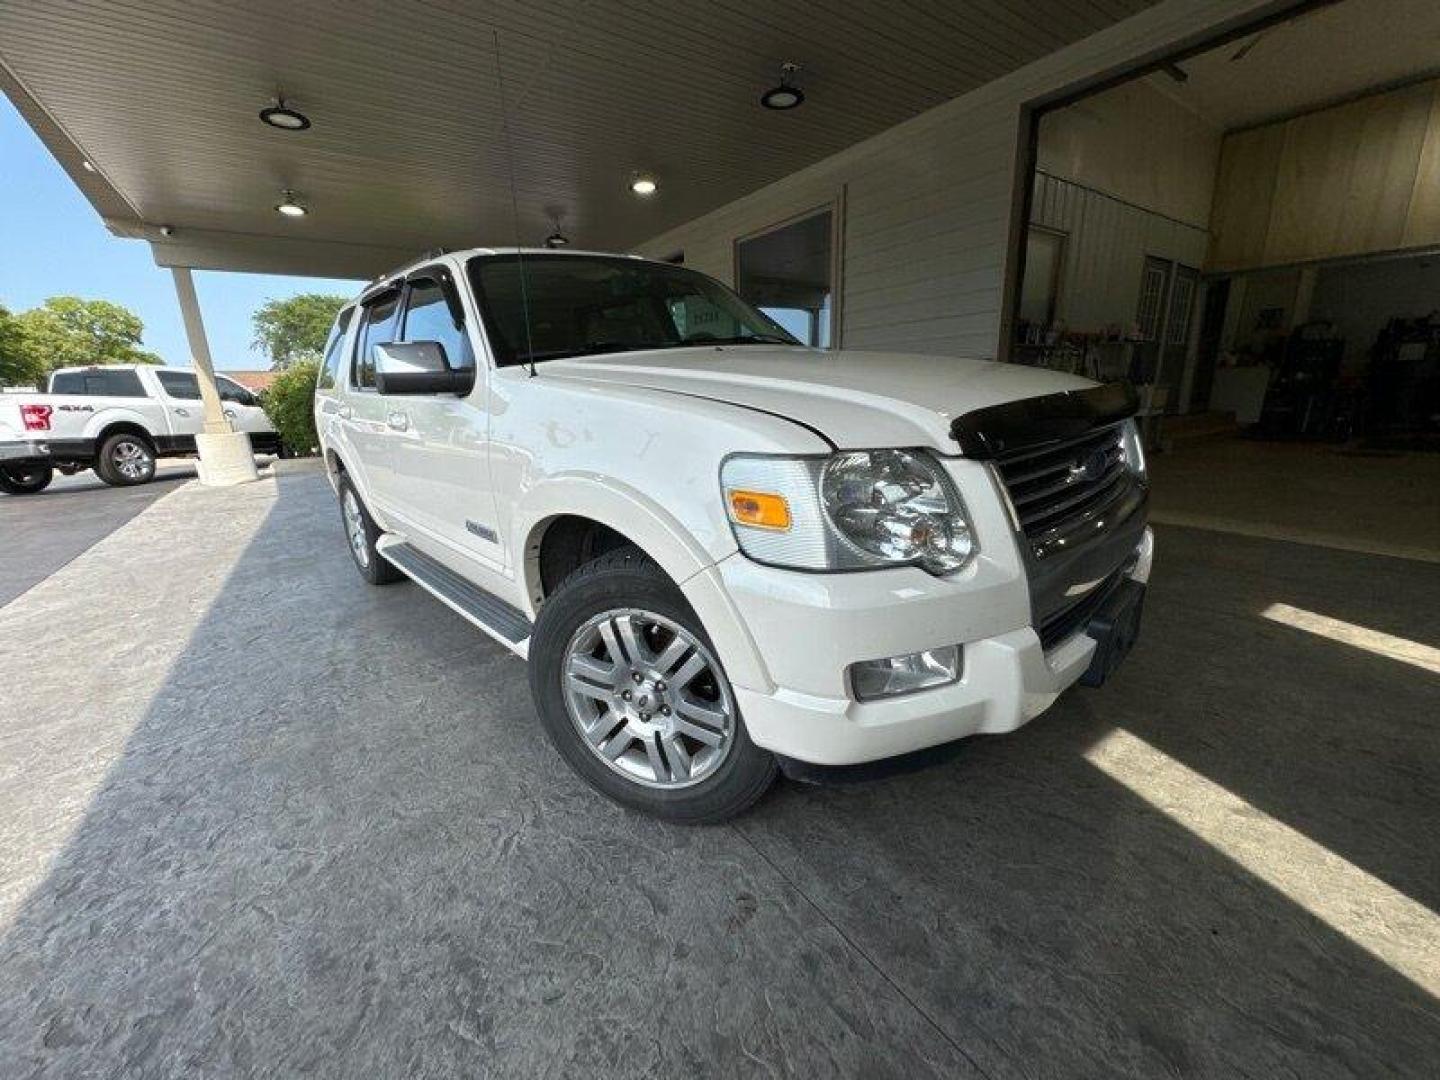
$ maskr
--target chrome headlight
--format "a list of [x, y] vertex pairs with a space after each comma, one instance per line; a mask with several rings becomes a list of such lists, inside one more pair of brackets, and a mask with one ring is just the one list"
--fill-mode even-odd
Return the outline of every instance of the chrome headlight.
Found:
[[924, 451], [884, 450], [840, 452], [828, 458], [787, 458], [735, 455], [724, 462], [721, 478], [728, 513], [741, 551], [760, 562], [809, 570], [850, 570], [915, 564], [936, 575], [955, 573], [970, 561], [977, 549], [962, 501], [937, 460]]
[[1147, 470], [1142, 438], [1135, 420], [1125, 420], [1122, 430], [1121, 443], [1122, 456], [1129, 470], [1138, 477], [1145, 478]]

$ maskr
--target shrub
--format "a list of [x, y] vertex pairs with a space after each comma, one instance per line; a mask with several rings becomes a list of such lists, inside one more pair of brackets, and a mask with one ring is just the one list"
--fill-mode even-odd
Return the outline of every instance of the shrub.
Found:
[[283, 371], [261, 396], [262, 406], [288, 449], [295, 454], [312, 454], [317, 447], [318, 440], [313, 417], [314, 394], [318, 373], [318, 363], [314, 361], [302, 361]]

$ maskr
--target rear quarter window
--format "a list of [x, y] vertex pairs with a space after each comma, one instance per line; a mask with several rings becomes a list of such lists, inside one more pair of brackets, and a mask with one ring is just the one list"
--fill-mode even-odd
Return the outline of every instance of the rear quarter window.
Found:
[[96, 369], [83, 371], [62, 372], [52, 376], [50, 393], [60, 395], [86, 395], [143, 398], [147, 395], [138, 375], [134, 370], [116, 370]]

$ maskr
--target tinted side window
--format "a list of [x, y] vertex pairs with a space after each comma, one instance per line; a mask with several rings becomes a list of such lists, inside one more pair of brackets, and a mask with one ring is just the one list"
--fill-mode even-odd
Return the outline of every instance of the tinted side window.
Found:
[[251, 405], [255, 404], [254, 396], [249, 390], [230, 380], [222, 377], [217, 377], [216, 381], [218, 390], [222, 401], [246, 405]]
[[375, 384], [374, 374], [375, 370], [373, 348], [377, 344], [385, 344], [395, 339], [395, 325], [400, 293], [396, 291], [381, 295], [363, 308], [364, 323], [361, 328], [354, 364], [353, 381], [356, 386], [373, 388]]
[[416, 279], [411, 285], [405, 318], [403, 340], [410, 342], [419, 341], [437, 341], [443, 346], [451, 367], [455, 369], [472, 369], [476, 363], [463, 324], [457, 324], [452, 316], [441, 285], [437, 282], [425, 279]]
[[157, 371], [156, 375], [167, 395], [173, 398], [184, 400], [199, 400], [200, 396], [196, 376], [192, 373], [164, 371]]
[[317, 382], [317, 389], [334, 389], [338, 380], [338, 373], [346, 331], [353, 309], [346, 309], [340, 313], [336, 325], [332, 328], [325, 350], [321, 368]]
[[99, 369], [59, 374], [53, 377], [51, 393], [143, 398], [147, 396], [137, 373], [132, 370], [112, 370]]

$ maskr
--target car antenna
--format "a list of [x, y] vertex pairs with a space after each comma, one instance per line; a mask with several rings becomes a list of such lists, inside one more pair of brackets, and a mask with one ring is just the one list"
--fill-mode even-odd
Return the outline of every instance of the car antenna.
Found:
[[536, 376], [526, 273], [520, 239], [520, 228], [512, 136], [504, 89], [500, 42], [498, 30], [492, 29], [496, 62], [496, 78], [504, 131], [512, 208], [512, 218], [517, 262], [519, 273], [528, 365], [530, 377]]

